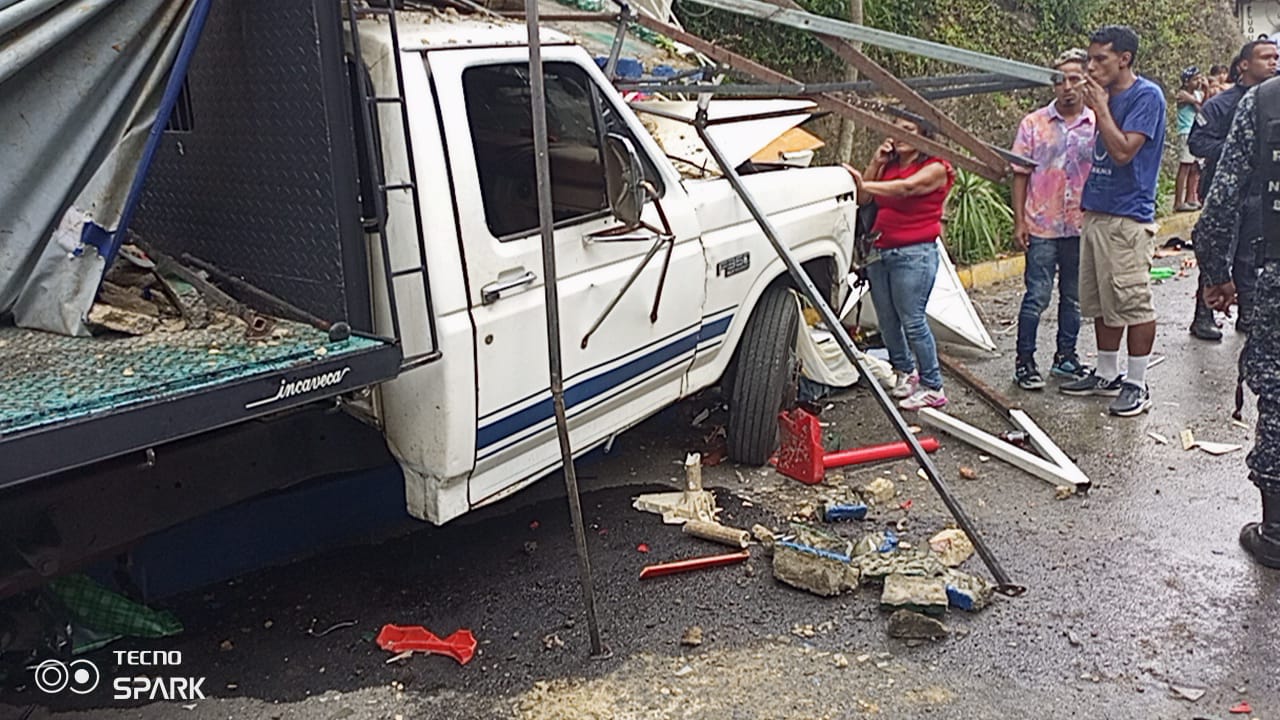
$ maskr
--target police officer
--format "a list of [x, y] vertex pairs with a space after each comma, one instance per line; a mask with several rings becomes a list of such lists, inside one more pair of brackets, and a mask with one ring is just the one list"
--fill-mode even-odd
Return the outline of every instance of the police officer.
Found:
[[[1234, 84], [1205, 103], [1192, 128], [1188, 142], [1190, 153], [1205, 160], [1198, 194], [1203, 200], [1207, 195], [1219, 157], [1238, 104], [1247, 90], [1276, 75], [1278, 52], [1275, 43], [1262, 40], [1245, 44], [1231, 65], [1229, 78]], [[1247, 333], [1254, 296], [1254, 278], [1256, 271], [1251, 242], [1238, 243], [1232, 265], [1232, 274], [1239, 300], [1238, 329]], [[1194, 318], [1190, 328], [1191, 335], [1204, 340], [1220, 341], [1223, 335], [1215, 323], [1212, 311], [1205, 303], [1201, 295], [1197, 294]], [[1249, 240], [1261, 235], [1256, 208], [1257, 196], [1247, 199], [1244, 215], [1245, 227], [1241, 229], [1241, 236]], [[1204, 276], [1201, 272], [1201, 290], [1204, 284]]]
[[1193, 232], [1196, 254], [1205, 285], [1204, 298], [1210, 307], [1226, 313], [1236, 298], [1236, 288], [1231, 279], [1232, 252], [1241, 240], [1241, 214], [1250, 193], [1260, 200], [1253, 211], [1262, 234], [1255, 248], [1260, 265], [1251, 328], [1241, 359], [1243, 379], [1258, 396], [1258, 413], [1255, 445], [1246, 459], [1251, 479], [1261, 492], [1263, 520], [1243, 526], [1239, 542], [1257, 563], [1280, 569], [1280, 135], [1275, 128], [1280, 126], [1280, 78], [1273, 78], [1250, 90], [1240, 100], [1211, 184], [1203, 213]]

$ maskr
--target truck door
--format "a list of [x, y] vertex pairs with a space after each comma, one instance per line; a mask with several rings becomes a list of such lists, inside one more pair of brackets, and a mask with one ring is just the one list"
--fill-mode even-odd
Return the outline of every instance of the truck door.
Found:
[[[566, 401], [574, 449], [582, 452], [679, 398], [699, 339], [704, 293], [704, 260], [696, 218], [676, 175], [647, 134], [579, 48], [547, 46], [544, 56]], [[427, 62], [438, 92], [463, 240], [463, 253], [475, 331], [477, 380], [476, 468], [468, 487], [472, 505], [495, 500], [553, 469], [560, 461], [549, 388], [541, 245], [537, 219], [527, 57], [525, 48], [484, 48], [430, 52]], [[584, 345], [584, 337], [644, 258], [658, 237], [649, 229], [627, 233], [624, 240], [598, 238], [599, 233], [616, 227], [605, 196], [601, 147], [607, 133], [627, 135], [639, 151], [646, 176], [658, 190], [673, 238], [669, 262], [664, 262], [665, 249], [657, 253]], [[652, 227], [664, 226], [652, 200], [643, 215]], [[650, 319], [661, 284], [656, 320]]]

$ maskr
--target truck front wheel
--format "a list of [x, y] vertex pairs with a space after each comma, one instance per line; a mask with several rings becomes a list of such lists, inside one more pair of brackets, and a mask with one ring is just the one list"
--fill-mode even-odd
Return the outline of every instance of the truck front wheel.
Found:
[[799, 320], [796, 302], [786, 284], [776, 283], [765, 290], [749, 319], [737, 349], [732, 369], [727, 438], [729, 458], [737, 462], [757, 466], [764, 465], [777, 446], [778, 440], [777, 416], [782, 409], [794, 403], [797, 389], [798, 367], [794, 349]]

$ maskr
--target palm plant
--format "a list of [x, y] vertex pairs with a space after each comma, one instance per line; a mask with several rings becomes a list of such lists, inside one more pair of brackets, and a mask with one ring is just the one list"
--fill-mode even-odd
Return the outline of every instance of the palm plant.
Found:
[[985, 178], [963, 170], [957, 170], [957, 177], [946, 203], [944, 241], [953, 258], [959, 263], [970, 264], [992, 259], [1011, 248], [1013, 212], [1000, 187]]

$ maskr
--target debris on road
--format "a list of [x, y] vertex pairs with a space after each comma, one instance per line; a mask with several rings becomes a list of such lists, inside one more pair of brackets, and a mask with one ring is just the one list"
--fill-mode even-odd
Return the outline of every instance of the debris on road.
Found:
[[929, 547], [936, 553], [943, 564], [949, 567], [958, 567], [974, 553], [974, 546], [964, 531], [957, 528], [942, 530], [929, 539]]
[[704, 632], [701, 627], [695, 625], [685, 629], [680, 639], [680, 644], [684, 646], [693, 647], [700, 646], [704, 641]]
[[984, 578], [966, 573], [953, 569], [948, 569], [943, 576], [949, 605], [961, 610], [975, 612], [985, 608], [994, 599], [996, 587]]
[[885, 576], [881, 602], [882, 607], [894, 609], [904, 609], [936, 615], [943, 614], [949, 603], [945, 582], [942, 578], [913, 576], [897, 573]]
[[767, 549], [771, 549], [775, 541], [775, 535], [770, 529], [760, 524], [752, 525], [751, 532], [754, 537], [761, 545]]
[[789, 542], [777, 542], [774, 547], [773, 562], [773, 577], [786, 584], [825, 597], [831, 597], [857, 588], [859, 583], [859, 569], [850, 562], [850, 557], [810, 546]]
[[1188, 451], [1195, 447], [1196, 441], [1195, 443], [1194, 435], [1191, 429], [1188, 428], [1181, 431], [1179, 435], [1182, 447], [1184, 451]]
[[891, 637], [907, 640], [937, 640], [945, 638], [949, 633], [948, 627], [941, 622], [935, 619], [914, 611], [903, 609], [896, 611], [890, 616], [888, 626], [888, 633]]
[[748, 548], [750, 536], [747, 531], [722, 525], [718, 523], [698, 520], [690, 520], [684, 524], [682, 531], [686, 534], [732, 547], [743, 549]]
[[1223, 443], [1207, 441], [1196, 441], [1193, 446], [1213, 456], [1218, 456], [1243, 449], [1243, 445], [1232, 443]]
[[1197, 701], [1207, 693], [1206, 689], [1202, 688], [1174, 684], [1170, 684], [1169, 688], [1175, 697], [1193, 702]]
[[662, 515], [665, 524], [681, 524], [689, 520], [716, 521], [716, 514], [720, 510], [716, 507], [714, 494], [703, 489], [701, 470], [701, 456], [697, 453], [691, 453], [686, 458], [685, 463], [686, 477], [684, 490], [676, 492], [652, 493], [638, 495], [632, 506], [638, 510]]
[[383, 626], [375, 641], [381, 649], [397, 653], [411, 651], [442, 655], [453, 658], [460, 664], [466, 665], [474, 656], [477, 644], [475, 637], [468, 629], [460, 629], [442, 639], [421, 626], [400, 626], [388, 624]]
[[1058, 500], [1064, 500], [1068, 499], [1074, 495], [1076, 490], [1075, 486], [1069, 485], [1060, 485], [1055, 488], [1055, 498]]
[[688, 559], [646, 566], [641, 570], [640, 579], [645, 579], [738, 563], [746, 560], [751, 556], [746, 549], [738, 553], [696, 557]]
[[[826, 451], [823, 446], [821, 425], [816, 416], [800, 408], [779, 414], [780, 446], [772, 462], [780, 474], [806, 484], [818, 484], [824, 479], [826, 469], [886, 460], [911, 457], [911, 451], [908, 445], [902, 441], [841, 450]], [[940, 446], [937, 439], [932, 437], [919, 437], [918, 442], [926, 452], [935, 452]]]
[[357, 625], [357, 620], [341, 621], [333, 624], [319, 632], [315, 631], [315, 626], [319, 619], [313, 618], [310, 626], [307, 631], [308, 635], [314, 637], [322, 637], [336, 631], [337, 630]]
[[884, 477], [877, 477], [861, 489], [860, 492], [863, 496], [865, 501], [871, 504], [882, 504], [890, 502], [897, 494], [896, 488], [892, 480]]
[[1229, 712], [1233, 714], [1251, 714], [1253, 711], [1251, 706], [1247, 701], [1243, 701], [1229, 709]]
[[637, 552], [644, 554], [650, 553], [650, 547], [645, 543], [639, 543], [636, 548]]
[[973, 480], [977, 479], [978, 475], [977, 471], [973, 468], [968, 466], [959, 466], [959, 474], [962, 479], [969, 480]]
[[1167, 445], [1170, 443], [1169, 439], [1165, 436], [1159, 433], [1152, 431], [1150, 431], [1146, 434], [1158, 443], [1162, 445]]
[[861, 503], [840, 503], [830, 502], [824, 507], [823, 518], [826, 522], [836, 522], [856, 520], [864, 520], [868, 511], [868, 506]]
[[543, 649], [547, 651], [564, 647], [565, 643], [559, 637], [557, 633], [550, 633], [542, 638]]
[[954, 436], [980, 450], [990, 454], [1038, 478], [1055, 485], [1069, 484], [1074, 485], [1087, 485], [1090, 481], [1073, 465], [1064, 467], [1029, 452], [945, 413], [932, 408], [924, 408], [919, 411], [920, 419]]

